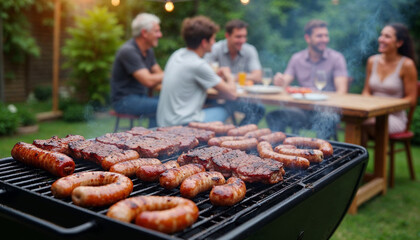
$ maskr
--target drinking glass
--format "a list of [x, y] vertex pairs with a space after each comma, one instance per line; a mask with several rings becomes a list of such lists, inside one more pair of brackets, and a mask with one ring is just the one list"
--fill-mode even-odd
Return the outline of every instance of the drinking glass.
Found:
[[325, 87], [327, 83], [327, 79], [326, 72], [323, 70], [318, 70], [315, 75], [314, 82], [314, 83], [316, 87], [319, 91], [322, 91], [324, 87]]
[[272, 80], [273, 75], [272, 70], [271, 68], [264, 68], [263, 71], [262, 82], [264, 86], [266, 86], [270, 85], [270, 84]]

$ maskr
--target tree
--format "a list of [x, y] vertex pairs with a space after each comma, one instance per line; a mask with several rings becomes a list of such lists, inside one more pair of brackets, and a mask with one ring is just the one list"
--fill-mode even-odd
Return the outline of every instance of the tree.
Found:
[[63, 68], [71, 68], [71, 84], [76, 87], [77, 92], [83, 101], [92, 100], [95, 104], [106, 105], [110, 89], [109, 81], [110, 70], [115, 56], [115, 52], [122, 43], [122, 39], [123, 31], [122, 26], [118, 24], [115, 14], [111, 13], [104, 7], [100, 8], [96, 7], [92, 10], [87, 12], [87, 17], [77, 17], [75, 21], [76, 26], [67, 30], [72, 38], [66, 40], [63, 50], [63, 54], [66, 58]]

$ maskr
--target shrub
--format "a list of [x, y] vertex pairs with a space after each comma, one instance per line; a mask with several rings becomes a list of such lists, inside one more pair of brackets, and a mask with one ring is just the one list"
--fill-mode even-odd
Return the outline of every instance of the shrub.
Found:
[[63, 120], [70, 122], [78, 122], [87, 121], [93, 119], [94, 113], [93, 108], [89, 105], [73, 104], [75, 105], [70, 105], [64, 110], [63, 115]]
[[52, 90], [51, 86], [37, 86], [36, 88], [35, 86], [34, 92], [35, 98], [40, 101], [45, 101], [51, 98], [52, 96]]
[[414, 113], [411, 125], [411, 130], [412, 130], [414, 134], [413, 143], [420, 145], [420, 106], [418, 105]]
[[77, 94], [84, 102], [93, 101], [97, 101], [101, 104], [105, 104], [110, 91], [110, 86], [109, 81], [112, 64], [114, 60], [116, 51], [122, 43], [121, 38], [123, 34], [122, 26], [120, 26], [114, 14], [110, 12], [105, 8], [96, 8], [92, 10], [88, 11], [86, 16], [76, 18], [76, 26], [73, 28], [69, 28], [68, 32], [72, 37], [65, 42], [63, 49], [63, 55], [67, 58], [64, 67], [71, 69], [71, 80], [70, 84], [74, 86]]
[[4, 105], [0, 102], [0, 136], [3, 135], [10, 135], [16, 132], [17, 129], [19, 125], [19, 121], [18, 114], [11, 111]]
[[24, 108], [20, 109], [17, 111], [18, 115], [21, 127], [22, 126], [29, 126], [34, 125], [38, 122], [37, 121], [35, 114], [31, 112]]

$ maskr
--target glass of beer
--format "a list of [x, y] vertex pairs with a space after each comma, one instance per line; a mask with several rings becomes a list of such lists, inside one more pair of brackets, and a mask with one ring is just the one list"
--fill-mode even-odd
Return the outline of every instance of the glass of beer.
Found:
[[246, 73], [244, 72], [239, 72], [238, 75], [238, 82], [240, 86], [244, 86], [246, 81]]
[[324, 87], [325, 87], [327, 83], [327, 79], [326, 72], [323, 70], [318, 70], [315, 75], [314, 82], [314, 83], [316, 87], [319, 91], [322, 91]]
[[263, 71], [262, 82], [264, 86], [266, 86], [270, 85], [270, 84], [272, 80], [273, 75], [272, 70], [271, 68], [264, 68]]

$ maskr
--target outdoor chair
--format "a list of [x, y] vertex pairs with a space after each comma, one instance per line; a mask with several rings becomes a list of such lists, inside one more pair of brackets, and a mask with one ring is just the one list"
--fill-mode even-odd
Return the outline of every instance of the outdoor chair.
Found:
[[[411, 141], [414, 136], [414, 134], [410, 129], [414, 113], [416, 106], [412, 106], [409, 110], [408, 115], [408, 120], [405, 132], [390, 134], [389, 137], [389, 150], [388, 154], [390, 155], [389, 176], [389, 185], [392, 189], [394, 187], [395, 173], [395, 154], [398, 152], [405, 151], [411, 180], [416, 180], [411, 149]], [[396, 149], [395, 147], [396, 143], [403, 143], [405, 147]], [[417, 96], [420, 97], [420, 80], [417, 84]]]
[[[114, 110], [110, 110], [109, 113], [111, 116], [115, 116], [116, 118], [115, 126], [114, 129], [114, 133], [119, 131], [120, 130], [129, 130], [133, 128], [134, 126], [134, 121], [137, 120], [141, 123], [141, 121], [145, 118], [155, 117], [154, 116], [154, 114], [150, 114], [138, 116], [137, 115], [125, 114], [118, 113]], [[127, 126], [120, 126], [120, 121], [121, 119], [125, 119], [129, 121], [129, 125]]]

